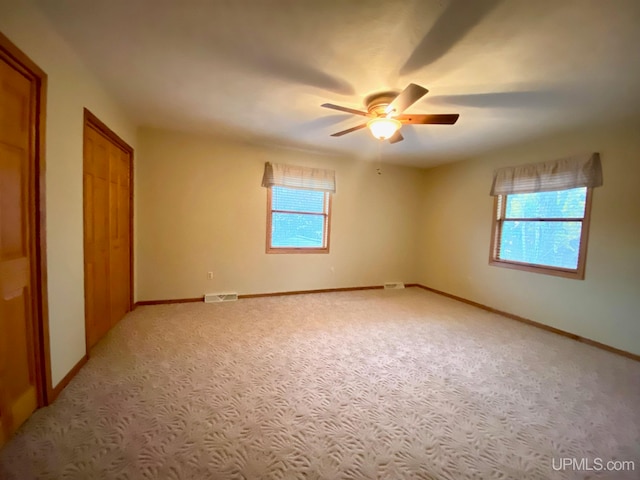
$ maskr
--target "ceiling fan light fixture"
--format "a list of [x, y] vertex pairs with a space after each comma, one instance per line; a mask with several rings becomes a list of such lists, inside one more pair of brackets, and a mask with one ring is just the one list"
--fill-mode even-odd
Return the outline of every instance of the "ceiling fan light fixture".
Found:
[[374, 137], [380, 140], [385, 140], [390, 138], [401, 126], [401, 122], [392, 118], [383, 117], [379, 118], [375, 118], [369, 121], [367, 125], [371, 132]]
[[322, 107], [343, 112], [368, 117], [372, 120], [353, 127], [331, 134], [332, 137], [339, 137], [368, 127], [375, 138], [381, 140], [388, 140], [392, 143], [398, 143], [404, 139], [399, 130], [404, 124], [423, 125], [454, 125], [457, 121], [460, 114], [413, 114], [409, 115], [403, 114], [405, 110], [423, 97], [429, 90], [418, 85], [411, 83], [399, 94], [392, 92], [382, 92], [365, 97], [366, 112], [328, 103], [322, 104]]

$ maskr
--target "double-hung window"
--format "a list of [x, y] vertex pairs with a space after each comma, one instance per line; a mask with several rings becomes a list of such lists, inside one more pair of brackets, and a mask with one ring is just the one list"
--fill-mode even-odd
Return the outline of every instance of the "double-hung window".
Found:
[[332, 195], [335, 191], [335, 173], [331, 170], [266, 163], [262, 184], [267, 188], [267, 210], [266, 253], [329, 253], [331, 210]]
[[273, 186], [268, 189], [267, 249], [268, 253], [329, 253], [329, 236], [331, 196], [328, 192]]
[[490, 258], [491, 265], [580, 279], [584, 278], [591, 204], [592, 188], [603, 184], [599, 155], [587, 156], [553, 162], [502, 169], [496, 172], [492, 193], [495, 197]]

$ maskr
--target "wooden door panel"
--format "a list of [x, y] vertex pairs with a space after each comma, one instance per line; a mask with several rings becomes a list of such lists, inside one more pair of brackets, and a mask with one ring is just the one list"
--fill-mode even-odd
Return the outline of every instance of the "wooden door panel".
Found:
[[0, 298], [7, 301], [24, 295], [24, 287], [28, 284], [30, 271], [27, 257], [18, 257], [10, 260], [3, 260], [0, 264]]
[[110, 313], [109, 288], [108, 282], [109, 270], [108, 265], [104, 261], [89, 265], [87, 272], [92, 275], [94, 280], [91, 282], [90, 291], [92, 295], [92, 299], [89, 303], [92, 305], [93, 309], [91, 313], [92, 341], [89, 346], [93, 346], [110, 328]]
[[108, 150], [109, 146], [104, 137], [91, 128], [86, 128], [85, 133], [85, 145], [84, 168], [85, 172], [105, 180], [109, 180], [109, 167]]
[[118, 200], [117, 183], [111, 178], [109, 185], [110, 192], [109, 199], [109, 230], [111, 246], [117, 248], [118, 246]]
[[1, 261], [19, 257], [24, 257], [27, 253], [27, 235], [28, 223], [21, 221], [27, 213], [27, 204], [28, 180], [26, 152], [14, 146], [0, 143], [0, 249]]
[[[10, 354], [6, 365], [7, 369], [4, 376], [6, 384], [6, 391], [10, 398], [16, 400], [33, 387], [35, 382], [35, 367], [31, 345], [31, 332], [29, 327], [26, 323], [13, 321], [6, 324], [4, 332], [9, 342], [7, 346]], [[8, 299], [4, 298], [0, 300], [3, 304], [2, 312], [10, 318], [24, 318], [30, 316], [30, 298], [28, 290], [24, 289], [19, 296]]]
[[128, 311], [128, 292], [127, 285], [119, 282], [123, 282], [123, 272], [124, 268], [123, 264], [125, 264], [128, 256], [128, 252], [117, 251], [112, 252], [111, 289], [112, 294], [111, 298], [112, 306], [112, 311], [111, 326], [115, 325]]
[[83, 211], [84, 220], [83, 218], [84, 238], [84, 247], [85, 263], [88, 256], [93, 254], [92, 250], [92, 246], [95, 241], [93, 230], [93, 223], [95, 222], [93, 210], [93, 199], [94, 195], [93, 190], [93, 177], [85, 172], [83, 178], [84, 206], [83, 204], [84, 213]]
[[29, 200], [34, 191], [34, 170], [30, 166], [35, 164], [32, 123], [35, 117], [34, 81], [0, 58], [0, 424], [0, 445], [24, 422], [35, 409], [38, 401], [37, 384], [33, 302], [31, 284], [31, 224]]
[[[7, 369], [4, 375], [6, 386], [6, 390], [10, 398], [16, 399], [25, 391], [29, 388], [32, 378], [31, 372], [33, 367], [33, 363], [29, 357], [30, 349], [28, 348], [29, 340], [26, 324], [21, 322], [12, 321], [5, 323], [3, 333], [9, 341], [6, 345], [10, 354], [6, 362]], [[28, 299], [28, 293], [23, 289], [19, 295], [8, 299], [4, 298], [0, 299], [2, 303], [2, 313], [11, 319], [20, 318], [24, 318], [27, 314], [27, 310], [25, 304]]]
[[98, 328], [95, 317], [94, 312], [96, 308], [94, 300], [96, 296], [95, 295], [94, 286], [92, 281], [88, 281], [95, 276], [94, 265], [92, 262], [87, 262], [85, 258], [84, 270], [85, 274], [85, 316], [86, 342], [89, 347], [94, 345], [97, 341], [99, 337], [97, 336]]
[[30, 385], [13, 403], [11, 410], [11, 414], [14, 425], [22, 425], [37, 408], [37, 393], [35, 385]]
[[93, 254], [98, 256], [103, 255], [109, 250], [109, 225], [107, 207], [110, 195], [108, 182], [106, 180], [96, 176], [90, 177], [91, 187], [91, 197], [88, 199], [93, 210], [93, 222], [90, 226], [93, 243]]
[[29, 127], [31, 106], [31, 91], [32, 85], [30, 80], [26, 78], [19, 72], [5, 62], [0, 60], [0, 124], [2, 127], [0, 130], [0, 142], [6, 145], [16, 146], [20, 147], [24, 146], [28, 146], [30, 132]]

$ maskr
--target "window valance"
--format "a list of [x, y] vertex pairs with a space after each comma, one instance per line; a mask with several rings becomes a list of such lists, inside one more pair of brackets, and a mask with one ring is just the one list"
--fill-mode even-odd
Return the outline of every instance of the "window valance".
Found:
[[262, 184], [263, 187], [279, 186], [293, 188], [321, 191], [335, 193], [336, 189], [335, 171], [331, 170], [298, 166], [279, 164], [273, 164], [266, 161]]
[[529, 193], [561, 190], [582, 187], [597, 187], [603, 184], [602, 168], [599, 153], [593, 153], [563, 159], [519, 166], [501, 168], [495, 171], [490, 195], [495, 196], [522, 193]]

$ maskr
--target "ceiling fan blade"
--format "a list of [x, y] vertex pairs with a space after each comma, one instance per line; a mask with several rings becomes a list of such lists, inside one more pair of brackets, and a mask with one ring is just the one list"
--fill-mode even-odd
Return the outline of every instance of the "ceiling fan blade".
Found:
[[404, 138], [398, 129], [392, 137], [390, 137], [389, 141], [391, 144], [399, 142], [403, 140], [404, 140]]
[[328, 103], [326, 103], [321, 105], [322, 107], [340, 111], [357, 115], [368, 116], [368, 113], [366, 112], [361, 111]]
[[411, 83], [387, 106], [386, 111], [387, 114], [399, 115], [407, 108], [424, 96], [429, 91], [426, 89], [418, 85]]
[[459, 114], [408, 114], [395, 117], [404, 124], [435, 124], [452, 125], [456, 123], [459, 117]]
[[330, 135], [336, 137], [342, 136], [344, 135], [363, 128], [367, 127], [366, 123], [341, 131]]

